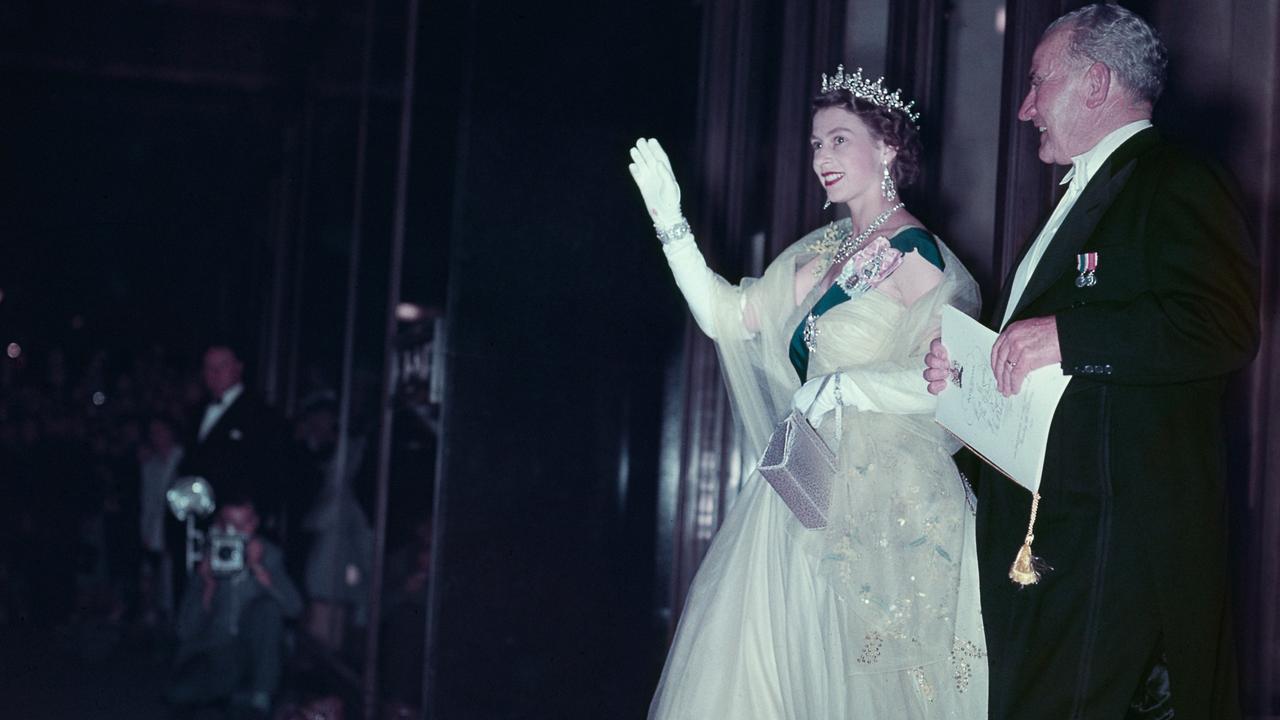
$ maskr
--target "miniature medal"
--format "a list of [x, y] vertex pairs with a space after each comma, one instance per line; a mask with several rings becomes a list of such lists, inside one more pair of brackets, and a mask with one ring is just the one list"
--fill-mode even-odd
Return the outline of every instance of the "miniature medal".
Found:
[[1075, 281], [1076, 287], [1080, 288], [1091, 287], [1095, 285], [1097, 281], [1095, 273], [1098, 265], [1098, 252], [1081, 253], [1077, 257], [1077, 263], [1079, 274]]

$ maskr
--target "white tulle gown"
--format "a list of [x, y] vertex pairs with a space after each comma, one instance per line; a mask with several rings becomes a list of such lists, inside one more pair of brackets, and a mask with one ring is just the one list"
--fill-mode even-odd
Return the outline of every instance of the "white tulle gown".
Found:
[[[938, 328], [940, 307], [947, 302], [973, 314], [977, 309], [976, 285], [951, 252], [939, 244], [946, 265], [943, 282], [909, 308], [875, 289], [839, 304], [819, 316], [816, 344], [809, 357], [808, 378], [840, 370], [848, 374], [881, 412], [845, 410], [839, 439], [832, 421], [821, 425], [841, 458], [827, 529], [806, 530], [759, 473], [749, 475], [693, 581], [649, 714], [650, 720], [773, 720], [986, 718], [987, 674], [973, 531], [973, 500], [950, 458], [955, 446], [931, 420], [932, 402], [920, 379], [923, 357]], [[756, 458], [776, 422], [786, 415], [799, 379], [787, 356], [793, 331], [826, 289], [818, 286], [796, 304], [796, 269], [823, 265], [822, 231], [816, 231], [785, 251], [760, 278], [735, 287], [721, 281], [715, 293], [717, 347], [747, 445]], [[744, 315], [757, 332], [742, 333]]]

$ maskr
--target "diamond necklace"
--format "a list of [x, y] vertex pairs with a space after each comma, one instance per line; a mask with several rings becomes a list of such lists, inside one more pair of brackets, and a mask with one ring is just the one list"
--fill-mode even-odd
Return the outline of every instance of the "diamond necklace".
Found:
[[847, 259], [859, 250], [872, 233], [899, 210], [905, 207], [905, 203], [900, 202], [883, 212], [864, 228], [857, 236], [847, 237], [842, 241], [832, 257], [831, 265], [836, 265]]

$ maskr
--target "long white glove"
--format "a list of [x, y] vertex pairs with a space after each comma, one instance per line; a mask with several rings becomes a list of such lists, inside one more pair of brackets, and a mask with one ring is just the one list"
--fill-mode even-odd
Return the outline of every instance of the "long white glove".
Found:
[[705, 334], [714, 340], [717, 336], [712, 318], [713, 295], [718, 278], [708, 267], [692, 236], [687, 235], [681, 239], [664, 244], [662, 248], [677, 285], [684, 297], [695, 321]]
[[632, 161], [628, 168], [642, 196], [655, 227], [661, 231], [685, 222], [680, 207], [681, 192], [673, 172], [669, 158], [656, 139], [640, 138], [630, 152]]
[[[810, 378], [793, 394], [792, 407], [801, 411], [815, 428], [819, 427], [826, 415], [835, 409], [837, 403], [863, 411], [896, 414], [916, 414], [933, 413], [937, 398], [930, 393], [916, 370], [868, 370], [854, 375], [844, 372], [832, 373], [830, 382], [825, 383], [826, 375]], [[861, 387], [860, 383], [875, 383], [880, 402], [873, 401]]]
[[696, 323], [710, 337], [715, 337], [712, 315], [713, 296], [717, 279], [707, 265], [694, 240], [687, 222], [681, 213], [680, 204], [681, 193], [668, 158], [657, 140], [640, 138], [630, 152], [632, 162], [628, 168], [642, 196], [663, 245], [663, 250], [678, 286], [685, 298]]

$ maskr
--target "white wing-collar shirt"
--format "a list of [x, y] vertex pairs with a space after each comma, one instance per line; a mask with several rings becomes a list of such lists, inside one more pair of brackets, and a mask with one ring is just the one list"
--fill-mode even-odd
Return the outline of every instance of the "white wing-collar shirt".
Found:
[[242, 383], [237, 383], [222, 394], [221, 398], [211, 401], [206, 408], [198, 433], [198, 439], [201, 443], [226, 411], [242, 393], [244, 388]]
[[1060, 184], [1068, 184], [1068, 188], [1021, 263], [1013, 279], [1009, 298], [1001, 324], [1002, 329], [1007, 324], [1039, 262], [1065, 218], [1074, 206], [1081, 192], [1097, 171], [1117, 148], [1138, 132], [1152, 126], [1150, 120], [1144, 119], [1121, 126], [1107, 135], [1088, 151], [1072, 158], [1072, 167], [1066, 174]]

